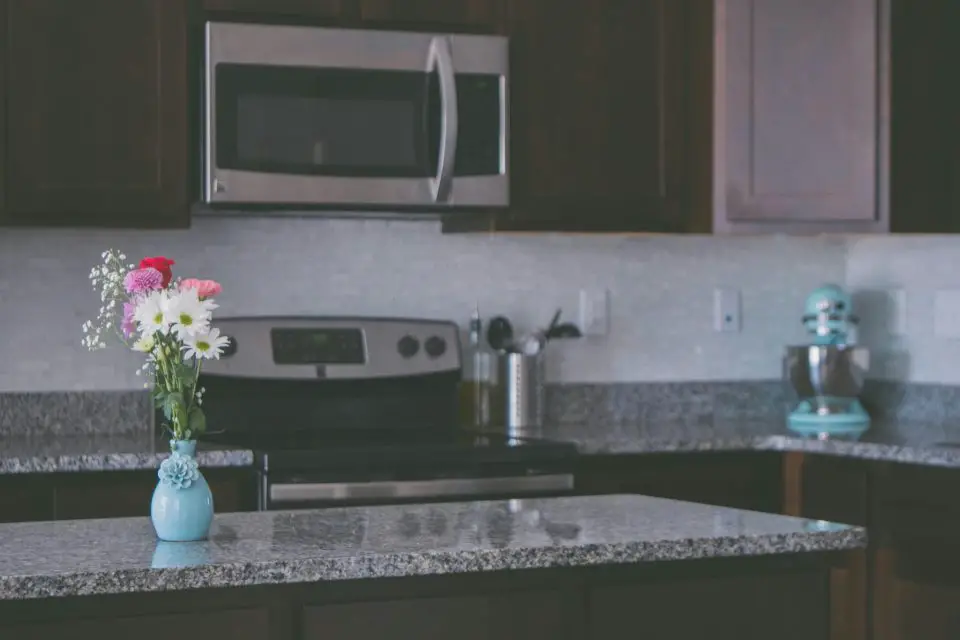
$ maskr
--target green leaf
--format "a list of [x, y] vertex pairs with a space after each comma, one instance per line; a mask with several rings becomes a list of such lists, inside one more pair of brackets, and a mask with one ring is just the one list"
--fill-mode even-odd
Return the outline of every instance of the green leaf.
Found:
[[154, 396], [154, 404], [155, 408], [161, 408], [164, 406], [166, 397], [166, 392], [159, 387], [155, 389], [153, 396]]
[[194, 367], [182, 363], [175, 366], [175, 374], [180, 381], [182, 388], [188, 389], [193, 387], [197, 374]]
[[165, 395], [163, 406], [163, 413], [166, 418], [176, 423], [178, 420], [178, 416], [182, 416], [185, 410], [183, 395], [179, 392], [171, 392]]
[[195, 405], [189, 410], [188, 417], [188, 427], [194, 437], [195, 437], [204, 433], [206, 428], [206, 420], [205, 415], [201, 408]]

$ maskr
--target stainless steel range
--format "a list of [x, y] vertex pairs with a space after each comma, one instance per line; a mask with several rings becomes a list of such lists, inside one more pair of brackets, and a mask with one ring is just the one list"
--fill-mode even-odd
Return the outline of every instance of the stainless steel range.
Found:
[[572, 492], [575, 445], [465, 431], [457, 426], [457, 404], [461, 367], [458, 326], [450, 322], [412, 319], [305, 317], [227, 318], [216, 323], [232, 342], [222, 358], [205, 366], [199, 384], [206, 389], [204, 406], [210, 431], [204, 440], [253, 448], [260, 481], [260, 510], [366, 503], [420, 502], [560, 495]]

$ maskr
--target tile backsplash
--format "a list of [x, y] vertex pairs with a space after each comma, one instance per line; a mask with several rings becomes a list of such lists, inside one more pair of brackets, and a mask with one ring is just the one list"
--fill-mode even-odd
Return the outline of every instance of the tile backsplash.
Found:
[[[520, 331], [548, 320], [558, 305], [575, 322], [580, 289], [610, 290], [610, 334], [556, 346], [549, 361], [548, 378], [554, 382], [664, 382], [686, 380], [762, 380], [779, 378], [782, 346], [804, 339], [798, 317], [808, 290], [825, 281], [843, 281], [848, 249], [843, 238], [766, 236], [743, 237], [601, 236], [563, 234], [440, 235], [439, 223], [297, 218], [251, 218], [197, 217], [192, 229], [177, 231], [53, 230], [1, 229], [0, 241], [0, 391], [24, 391], [137, 389], [136, 357], [119, 349], [87, 354], [80, 344], [80, 324], [96, 313], [99, 303], [86, 278], [105, 247], [120, 248], [132, 257], [163, 254], [177, 260], [176, 273], [215, 278], [224, 284], [220, 313], [232, 315], [299, 314], [342, 314], [441, 317], [465, 322], [476, 303], [484, 316], [508, 314]], [[718, 333], [713, 330], [713, 289], [732, 286], [742, 292], [742, 332]]]
[[[960, 236], [877, 236], [849, 238], [848, 243], [845, 281], [855, 295], [855, 303], [862, 318], [861, 342], [870, 347], [874, 356], [871, 368], [872, 378], [941, 385], [960, 385], [960, 340], [945, 333], [960, 337], [960, 309], [941, 308], [938, 319], [937, 295], [949, 302], [960, 298]], [[904, 313], [899, 313], [888, 292], [901, 289], [904, 295]], [[938, 324], [942, 335], [937, 335]]]

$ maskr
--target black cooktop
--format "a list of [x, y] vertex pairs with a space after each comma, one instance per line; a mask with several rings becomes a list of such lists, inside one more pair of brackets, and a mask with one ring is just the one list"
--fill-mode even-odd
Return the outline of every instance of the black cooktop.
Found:
[[228, 431], [208, 435], [202, 440], [219, 444], [252, 449], [260, 466], [265, 470], [278, 471], [347, 470], [370, 473], [378, 469], [389, 469], [392, 473], [407, 468], [455, 469], [460, 473], [474, 467], [486, 467], [524, 463], [534, 465], [569, 462], [578, 454], [575, 444], [536, 438], [516, 438], [501, 433], [465, 431], [460, 429], [438, 430], [391, 429], [326, 429], [321, 430], [260, 430], [256, 432]]

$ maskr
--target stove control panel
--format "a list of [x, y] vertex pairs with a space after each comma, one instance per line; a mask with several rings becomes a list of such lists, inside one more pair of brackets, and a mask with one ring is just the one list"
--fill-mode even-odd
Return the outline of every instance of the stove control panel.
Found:
[[302, 379], [366, 379], [411, 376], [460, 370], [459, 327], [453, 322], [420, 319], [326, 317], [255, 317], [250, 318], [222, 318], [215, 321], [222, 334], [230, 337], [230, 349], [225, 351], [219, 360], [204, 362], [204, 374], [252, 378]]

